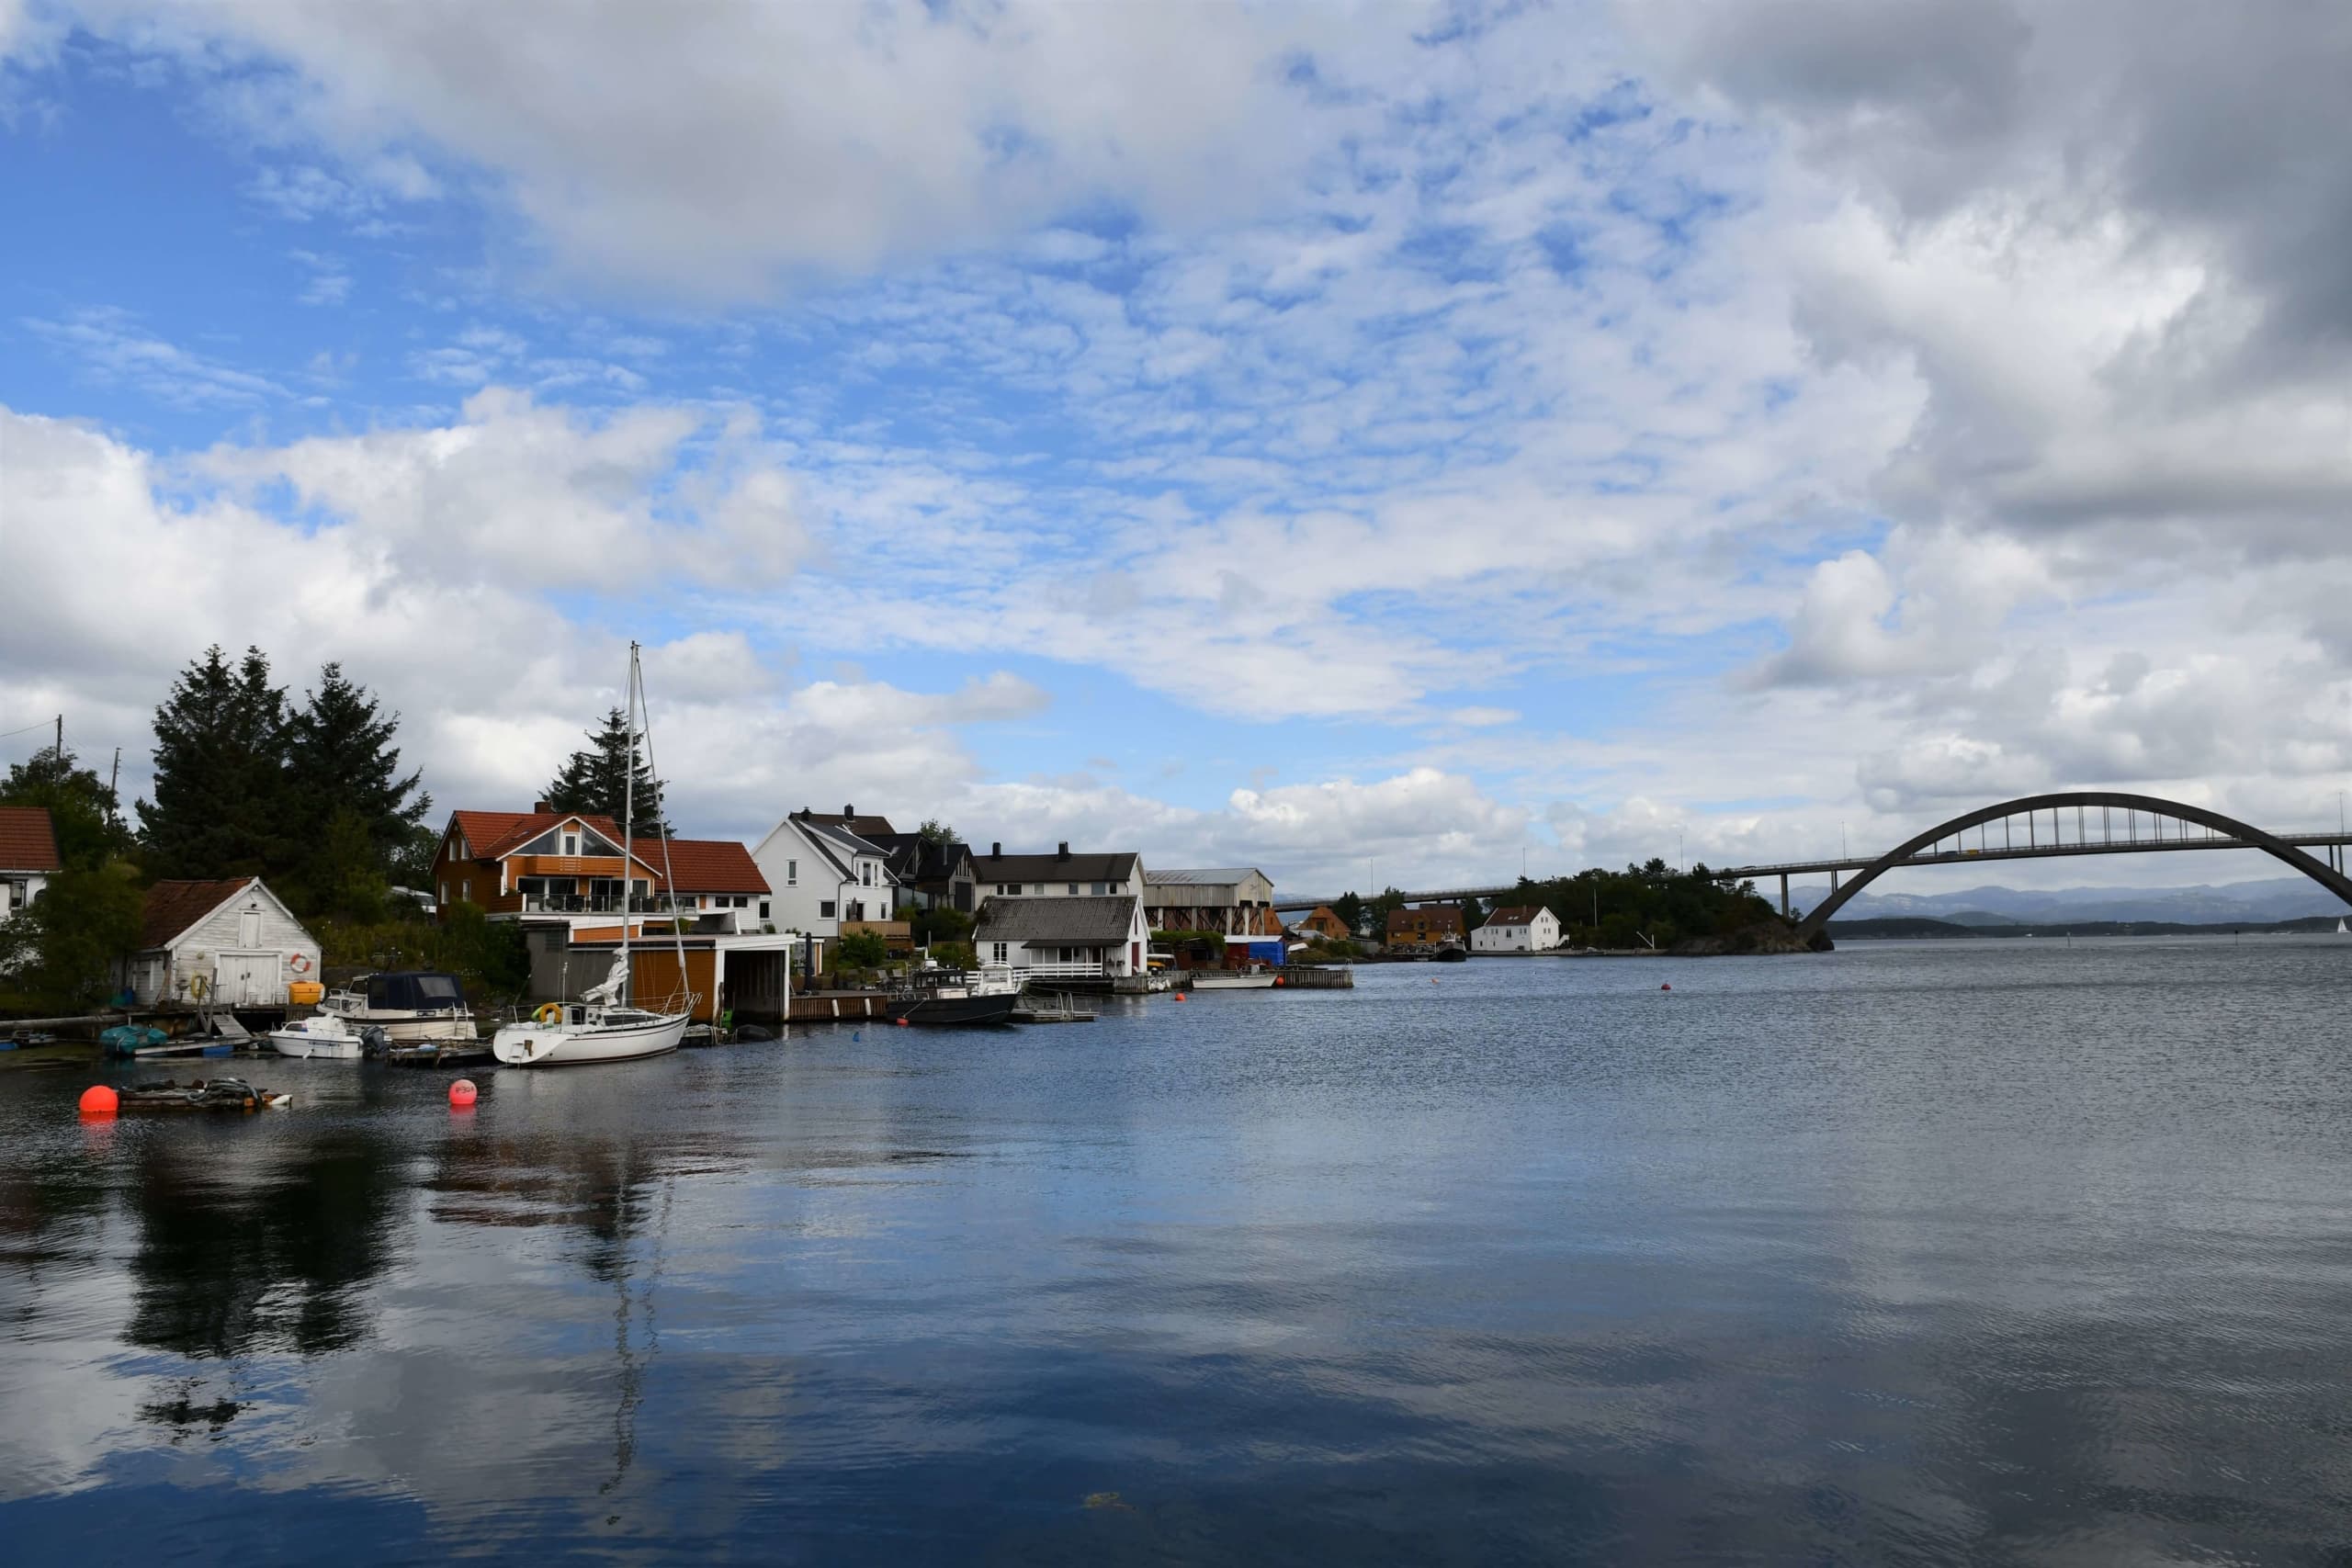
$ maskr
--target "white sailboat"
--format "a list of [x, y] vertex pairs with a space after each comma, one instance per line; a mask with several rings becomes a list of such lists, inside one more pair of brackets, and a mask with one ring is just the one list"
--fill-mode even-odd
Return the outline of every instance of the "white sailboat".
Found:
[[2339, 917], [2335, 931], [2336, 935], [2352, 934], [2352, 931], [2348, 931], [2345, 918]]
[[[692, 1018], [695, 997], [684, 988], [687, 971], [679, 921], [672, 920], [681, 992], [658, 1011], [631, 1005], [630, 912], [624, 896], [619, 950], [605, 982], [585, 991], [577, 1002], [546, 1004], [528, 1021], [499, 1028], [492, 1043], [492, 1056], [504, 1066], [561, 1066], [628, 1060], [663, 1054], [677, 1048]], [[646, 716], [639, 644], [631, 642], [628, 697], [632, 755], [624, 792], [622, 887], [630, 886], [633, 859], [634, 743], [642, 718], [648, 769], [653, 765], [650, 716]], [[664, 883], [674, 890], [666, 836], [662, 840]]]

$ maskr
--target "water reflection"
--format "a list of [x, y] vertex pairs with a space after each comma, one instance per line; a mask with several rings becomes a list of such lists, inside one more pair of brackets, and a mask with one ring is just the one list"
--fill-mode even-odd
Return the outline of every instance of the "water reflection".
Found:
[[2352, 1280], [2352, 1080], [2334, 1040], [2347, 986], [2338, 955], [2016, 955], [1990, 973], [1947, 953], [1855, 965], [1704, 965], [1610, 991], [1601, 966], [1470, 965], [1432, 989], [1225, 1000], [972, 1043], [808, 1031], [791, 1043], [580, 1075], [499, 1077], [472, 1115], [451, 1115], [430, 1075], [322, 1071], [300, 1115], [87, 1131], [0, 1084], [0, 1300], [17, 1333], [0, 1346], [0, 1526], [22, 1552], [63, 1552], [121, 1508], [208, 1560], [239, 1551], [233, 1515], [265, 1506], [288, 1556], [791, 1556], [802, 1561], [2097, 1561], [2315, 1556], [2352, 1535], [2337, 1392], [2352, 1376], [2338, 1306]]
[[351, 1348], [368, 1331], [363, 1290], [383, 1271], [394, 1253], [406, 1187], [404, 1152], [388, 1134], [348, 1126], [311, 1139], [238, 1141], [239, 1129], [206, 1129], [213, 1137], [145, 1137], [134, 1157], [130, 1195], [141, 1236], [133, 1259], [134, 1305], [125, 1336], [131, 1343], [195, 1358], [222, 1359], [266, 1348], [316, 1355]]

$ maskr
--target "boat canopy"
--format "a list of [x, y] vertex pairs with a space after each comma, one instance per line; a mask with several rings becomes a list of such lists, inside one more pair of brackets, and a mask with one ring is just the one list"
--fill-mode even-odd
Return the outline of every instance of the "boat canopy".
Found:
[[426, 1010], [461, 1008], [465, 1005], [462, 988], [456, 976], [444, 972], [414, 971], [370, 975], [364, 980], [364, 992], [369, 1010]]

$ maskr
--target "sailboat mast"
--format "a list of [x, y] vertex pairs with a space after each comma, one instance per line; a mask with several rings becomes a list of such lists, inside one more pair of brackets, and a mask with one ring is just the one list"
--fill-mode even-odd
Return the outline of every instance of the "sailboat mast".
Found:
[[[670, 851], [669, 837], [666, 831], [661, 834], [663, 880], [672, 903], [671, 916], [674, 956], [677, 967], [679, 994], [685, 998], [686, 1010], [691, 1013], [695, 997], [691, 990], [683, 940], [683, 924], [675, 906], [676, 886]], [[650, 777], [658, 784], [660, 778], [650, 734], [650, 704], [644, 698], [641, 668], [633, 653], [632, 674], [638, 705], [644, 715], [646, 757]], [[716, 998], [714, 995], [714, 1021], [716, 1018]], [[714, 958], [714, 976], [717, 971], [717, 962]]]
[[633, 834], [634, 777], [637, 743], [637, 701], [639, 646], [633, 639], [629, 646], [629, 669], [625, 700], [628, 750], [625, 762], [624, 854], [621, 878], [623, 886], [620, 953], [625, 987], [618, 1000], [627, 1003], [633, 994], [633, 971], [630, 965], [630, 890], [633, 885]]

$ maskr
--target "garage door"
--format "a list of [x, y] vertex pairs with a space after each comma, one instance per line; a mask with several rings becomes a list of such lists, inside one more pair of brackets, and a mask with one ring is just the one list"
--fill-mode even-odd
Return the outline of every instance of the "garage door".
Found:
[[280, 953], [222, 953], [218, 957], [215, 1000], [231, 1007], [274, 1005], [284, 1000], [280, 979], [283, 958]]

